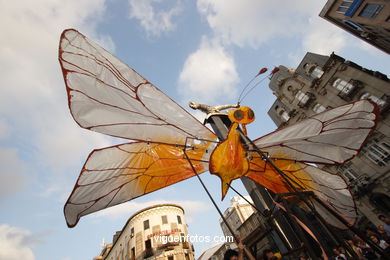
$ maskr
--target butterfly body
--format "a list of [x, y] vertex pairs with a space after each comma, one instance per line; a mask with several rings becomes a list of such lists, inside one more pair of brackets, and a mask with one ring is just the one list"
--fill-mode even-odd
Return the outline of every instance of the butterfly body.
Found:
[[214, 174], [220, 177], [222, 182], [222, 199], [224, 198], [228, 189], [228, 185], [233, 180], [237, 179], [243, 176], [248, 172], [249, 168], [249, 161], [246, 156], [247, 152], [243, 144], [240, 139], [240, 134], [237, 129], [239, 123], [233, 123], [229, 131], [226, 139], [217, 145], [210, 157], [209, 170], [211, 174]]

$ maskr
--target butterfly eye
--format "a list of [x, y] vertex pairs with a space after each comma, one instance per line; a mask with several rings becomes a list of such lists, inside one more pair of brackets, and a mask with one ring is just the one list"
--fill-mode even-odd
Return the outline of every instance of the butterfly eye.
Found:
[[236, 111], [235, 109], [234, 115], [233, 113], [235, 119], [239, 121], [242, 120], [244, 116], [244, 112], [238, 109]]
[[253, 110], [251, 109], [250, 108], [247, 112], [248, 117], [250, 120], [254, 119], [255, 116]]

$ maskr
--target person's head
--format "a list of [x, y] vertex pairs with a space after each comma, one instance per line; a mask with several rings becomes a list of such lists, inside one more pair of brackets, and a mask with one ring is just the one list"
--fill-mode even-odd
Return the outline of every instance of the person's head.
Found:
[[379, 240], [375, 235], [371, 235], [370, 238], [370, 240], [376, 244], [380, 243], [379, 242]]
[[307, 260], [307, 254], [306, 256], [305, 252], [301, 252], [299, 256], [299, 260]]
[[384, 225], [380, 225], [379, 224], [378, 229], [377, 231], [382, 233], [385, 232]]
[[345, 254], [345, 249], [343, 247], [339, 247], [338, 250], [340, 253]]
[[378, 216], [379, 220], [380, 220], [385, 223], [388, 224], [390, 224], [390, 219], [383, 215], [380, 215]]
[[272, 251], [273, 250], [267, 249], [266, 248], [263, 252], [263, 259], [266, 260], [270, 260], [274, 259], [274, 255]]
[[333, 252], [335, 255], [339, 255], [340, 253], [338, 249], [339, 248], [335, 248], [334, 247]]
[[226, 251], [224, 255], [224, 260], [238, 260], [238, 252], [234, 250], [230, 249]]
[[359, 236], [355, 234], [353, 238], [355, 240], [359, 242], [359, 243], [364, 241], [359, 237]]
[[190, 100], [189, 105], [192, 109], [196, 109], [199, 108], [199, 104], [193, 101], [191, 101]]
[[353, 245], [356, 246], [360, 246], [360, 240], [355, 238], [352, 240]]

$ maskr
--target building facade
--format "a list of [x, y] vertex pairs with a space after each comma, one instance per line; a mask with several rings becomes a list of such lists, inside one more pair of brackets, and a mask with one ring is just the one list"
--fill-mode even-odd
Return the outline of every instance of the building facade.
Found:
[[390, 2], [387, 0], [328, 0], [319, 15], [321, 17], [345, 30], [359, 38], [389, 54], [390, 54]]
[[162, 204], [146, 208], [138, 212], [129, 218], [123, 229], [115, 234], [113, 239], [113, 243], [105, 247], [100, 255], [94, 259], [113, 260], [138, 260], [142, 259], [159, 260], [194, 260], [194, 252], [189, 237], [185, 220], [183, 208], [177, 205], [171, 204]]
[[267, 236], [261, 239], [261, 234], [263, 234], [267, 229], [262, 217], [261, 217], [260, 213], [256, 212], [247, 219], [242, 223], [238, 229], [238, 233], [243, 242], [251, 251], [254, 255], [256, 259], [261, 259], [263, 250], [270, 248], [275, 248], [275, 246], [267, 237]]
[[390, 81], [387, 76], [379, 72], [366, 69], [354, 63], [336, 55], [325, 56], [312, 53], [307, 53], [297, 68], [292, 69], [281, 66], [279, 71], [272, 76], [269, 86], [277, 98], [268, 113], [278, 127], [289, 125], [312, 115], [343, 104], [361, 99], [369, 99], [378, 105], [381, 115], [376, 129], [367, 141], [359, 155], [352, 160], [340, 166], [325, 166], [324, 168], [329, 171], [341, 173], [347, 181], [352, 192], [356, 199], [358, 211], [368, 218], [372, 223], [379, 224], [377, 214], [388, 214], [390, 207], [390, 123], [388, 114], [390, 106]]
[[[242, 198], [237, 196], [231, 198], [231, 206], [225, 210], [224, 215], [224, 217], [230, 226], [237, 235], [238, 233], [238, 229], [245, 221], [247, 219], [254, 213], [254, 210], [250, 204]], [[228, 228], [222, 219], [220, 219], [220, 224], [223, 232], [225, 236], [230, 236], [232, 235]], [[252, 203], [251, 197], [247, 196], [245, 198]]]

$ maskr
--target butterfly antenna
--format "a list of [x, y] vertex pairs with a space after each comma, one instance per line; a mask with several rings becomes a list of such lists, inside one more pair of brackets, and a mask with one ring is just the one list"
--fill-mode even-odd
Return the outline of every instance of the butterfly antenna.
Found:
[[237, 104], [238, 102], [239, 104], [242, 95], [245, 91], [247, 88], [253, 81], [257, 76], [256, 76], [252, 78], [245, 86], [241, 92], [239, 96]]
[[260, 85], [266, 78], [267, 77], [263, 78], [259, 81], [247, 91], [247, 93], [241, 98], [242, 99], [238, 101], [241, 102], [242, 102], [245, 97], [256, 87]]
[[[253, 87], [249, 89], [245, 95], [240, 99], [239, 98], [239, 103], [243, 101], [243, 100], [253, 89], [261, 84], [267, 77], [264, 77], [256, 83]], [[279, 67], [275, 66], [273, 70], [272, 70], [268, 76], [268, 77], [270, 80], [273, 75], [274, 74], [280, 70]], [[255, 76], [255, 78], [259, 75], [266, 72], [267, 70], [268, 69], [264, 68]], [[241, 93], [240, 98], [242, 95]]]
[[248, 86], [260, 75], [264, 73], [268, 70], [267, 68], [263, 68], [261, 69], [260, 69], [258, 73], [246, 84], [243, 90], [242, 90], [238, 99], [238, 102], [236, 103], [240, 103], [241, 97], [244, 93]]

